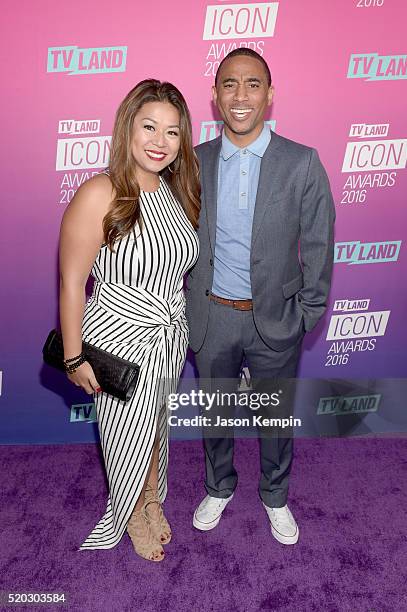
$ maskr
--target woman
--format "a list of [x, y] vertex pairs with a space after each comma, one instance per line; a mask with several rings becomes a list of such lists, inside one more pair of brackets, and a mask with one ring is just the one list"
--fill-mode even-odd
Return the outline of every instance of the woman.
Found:
[[[171, 531], [160, 507], [167, 493], [168, 425], [162, 381], [165, 380], [165, 393], [174, 392], [185, 361], [188, 333], [184, 312], [183, 275], [197, 261], [198, 241], [195, 231], [199, 213], [199, 185], [198, 166], [192, 146], [190, 114], [182, 94], [171, 84], [151, 79], [140, 82], [124, 99], [117, 112], [113, 133], [108, 171], [92, 178], [81, 186], [65, 212], [62, 222], [60, 240], [60, 317], [68, 379], [94, 396], [102, 449], [109, 483], [109, 496], [105, 513], [79, 549], [113, 548], [127, 529], [136, 552], [148, 560], [159, 561], [164, 558], [163, 546], [171, 539]], [[140, 365], [140, 371], [136, 389], [130, 401], [124, 402], [103, 392], [89, 363], [81, 360], [82, 340]], [[90, 273], [95, 279], [93, 293], [85, 307], [85, 286]]]

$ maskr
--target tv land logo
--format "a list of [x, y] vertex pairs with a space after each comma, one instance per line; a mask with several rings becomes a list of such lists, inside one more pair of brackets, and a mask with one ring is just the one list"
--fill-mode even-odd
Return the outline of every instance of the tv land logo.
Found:
[[370, 138], [376, 136], [387, 137], [389, 129], [389, 124], [352, 124], [349, 132], [349, 136], [355, 138]]
[[[220, 42], [212, 42], [206, 55], [206, 62], [204, 76], [215, 77], [220, 61], [234, 49], [246, 47], [254, 50], [263, 56], [265, 43], [265, 39], [274, 36], [278, 10], [279, 2], [262, 2], [264, 3], [224, 4], [207, 6], [203, 30], [203, 40]], [[228, 43], [224, 41], [233, 41]]]
[[76, 190], [82, 183], [98, 173], [102, 169], [108, 166], [110, 153], [111, 136], [99, 136], [101, 125], [101, 119], [73, 119], [62, 119], [58, 123], [58, 134], [65, 137], [57, 139], [56, 162], [56, 171], [63, 171], [64, 174], [60, 183], [60, 192], [59, 203], [68, 204], [74, 195]]
[[47, 73], [64, 72], [73, 75], [93, 74], [121, 72], [125, 72], [126, 68], [127, 50], [127, 46], [96, 47], [86, 48], [81, 48], [77, 46], [66, 46], [62, 47], [52, 47], [48, 48], [47, 64]]
[[407, 79], [407, 55], [380, 55], [377, 53], [362, 53], [360, 54], [352, 54], [349, 61], [347, 78], [356, 79], [363, 79], [368, 81], [391, 80]]
[[356, 338], [363, 338], [383, 336], [385, 333], [390, 313], [390, 310], [382, 311], [368, 311], [370, 303], [370, 299], [357, 300], [339, 300], [335, 301], [333, 310], [344, 312], [347, 314], [332, 315], [329, 326], [326, 339], [329, 340], [338, 340]]
[[390, 187], [395, 185], [398, 171], [405, 170], [407, 163], [407, 138], [386, 138], [390, 130], [390, 124], [362, 124], [351, 124], [348, 136], [353, 139], [346, 144], [342, 168], [342, 173], [350, 173], [344, 184], [344, 189], [340, 203], [345, 204], [366, 203], [368, 189]]
[[70, 422], [86, 422], [88, 423], [97, 422], [95, 407], [94, 403], [87, 404], [75, 404], [71, 406], [70, 417]]
[[240, 39], [249, 37], [254, 38], [270, 37], [274, 36], [276, 22], [279, 2], [268, 2], [266, 3], [214, 5], [207, 6], [203, 34], [203, 40]]
[[334, 301], [333, 311], [343, 313], [331, 315], [326, 340], [333, 341], [327, 353], [325, 366], [331, 366], [348, 365], [351, 353], [371, 351], [376, 349], [377, 338], [385, 335], [391, 311], [387, 310], [379, 311], [369, 311], [370, 299], [344, 299]]
[[376, 412], [378, 411], [381, 399], [381, 394], [368, 394], [370, 395], [346, 396], [341, 396], [321, 397], [317, 409], [317, 415], [342, 415], [363, 413]]
[[77, 121], [73, 119], [63, 120], [59, 121], [58, 128], [58, 134], [75, 135], [91, 134], [95, 134], [100, 132], [100, 120], [96, 119], [92, 120], [81, 120]]
[[339, 242], [335, 243], [334, 258], [334, 263], [344, 263], [350, 265], [359, 264], [385, 263], [397, 261], [401, 247], [402, 241], [369, 242], [363, 243], [359, 241], [347, 242]]
[[[221, 130], [223, 125], [223, 121], [202, 121], [201, 126], [199, 144], [212, 140], [216, 138], [221, 134]], [[275, 131], [276, 124], [276, 120], [270, 120], [265, 122], [268, 126], [269, 125], [271, 130]]]

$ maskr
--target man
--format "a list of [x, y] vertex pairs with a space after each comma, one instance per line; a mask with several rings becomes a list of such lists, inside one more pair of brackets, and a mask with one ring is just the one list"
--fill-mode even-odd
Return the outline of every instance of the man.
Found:
[[[224, 122], [222, 136], [196, 147], [201, 169], [202, 205], [199, 224], [200, 255], [186, 282], [187, 314], [190, 330], [190, 343], [201, 379], [238, 379], [243, 359], [247, 361], [251, 377], [260, 380], [295, 377], [304, 333], [313, 329], [325, 311], [333, 263], [333, 243], [334, 205], [327, 176], [315, 150], [284, 138], [270, 131], [263, 120], [274, 95], [269, 68], [262, 57], [251, 49], [241, 48], [231, 52], [220, 64], [213, 88], [213, 99]], [[292, 460], [292, 439], [279, 436], [260, 438], [261, 475], [259, 493], [270, 521], [273, 536], [284, 545], [298, 542], [299, 529], [287, 505], [288, 483]], [[194, 513], [193, 525], [202, 531], [216, 527], [227, 504], [232, 499], [238, 476], [233, 465], [233, 436], [213, 438], [207, 435], [204, 439], [206, 466], [206, 496]]]

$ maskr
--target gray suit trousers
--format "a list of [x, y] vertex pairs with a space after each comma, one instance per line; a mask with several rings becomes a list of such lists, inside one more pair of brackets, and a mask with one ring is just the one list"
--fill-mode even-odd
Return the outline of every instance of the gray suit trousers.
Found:
[[[223, 391], [230, 392], [236, 389], [243, 360], [245, 358], [252, 378], [260, 382], [259, 390], [266, 390], [272, 379], [295, 378], [297, 370], [303, 335], [297, 343], [283, 351], [274, 351], [261, 338], [255, 326], [252, 311], [240, 311], [210, 300], [208, 327], [204, 343], [195, 356], [200, 379], [222, 379]], [[258, 491], [261, 499], [268, 507], [282, 507], [287, 503], [289, 475], [292, 463], [293, 443], [292, 437], [282, 436], [281, 431], [272, 437], [259, 437], [261, 474]], [[237, 484], [237, 474], [233, 464], [234, 443], [233, 430], [225, 437], [211, 438], [209, 432], [204, 433], [204, 441], [206, 468], [205, 489], [210, 496], [221, 498], [227, 498], [232, 494]], [[291, 415], [293, 407], [293, 396], [290, 405]]]

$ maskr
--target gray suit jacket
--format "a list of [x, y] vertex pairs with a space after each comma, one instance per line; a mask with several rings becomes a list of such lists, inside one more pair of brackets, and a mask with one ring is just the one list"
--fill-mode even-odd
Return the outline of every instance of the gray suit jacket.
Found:
[[[328, 178], [315, 150], [272, 133], [271, 141], [262, 158], [252, 229], [250, 267], [254, 319], [258, 331], [264, 342], [274, 350], [282, 351], [296, 343], [305, 332], [312, 330], [325, 311], [331, 280], [333, 258], [335, 209]], [[212, 287], [216, 229], [218, 164], [221, 147], [221, 137], [197, 146], [196, 151], [200, 164], [202, 193], [199, 226], [200, 256], [186, 278], [186, 312], [190, 330], [190, 345], [193, 351], [198, 352], [204, 341], [208, 325], [209, 295]]]

